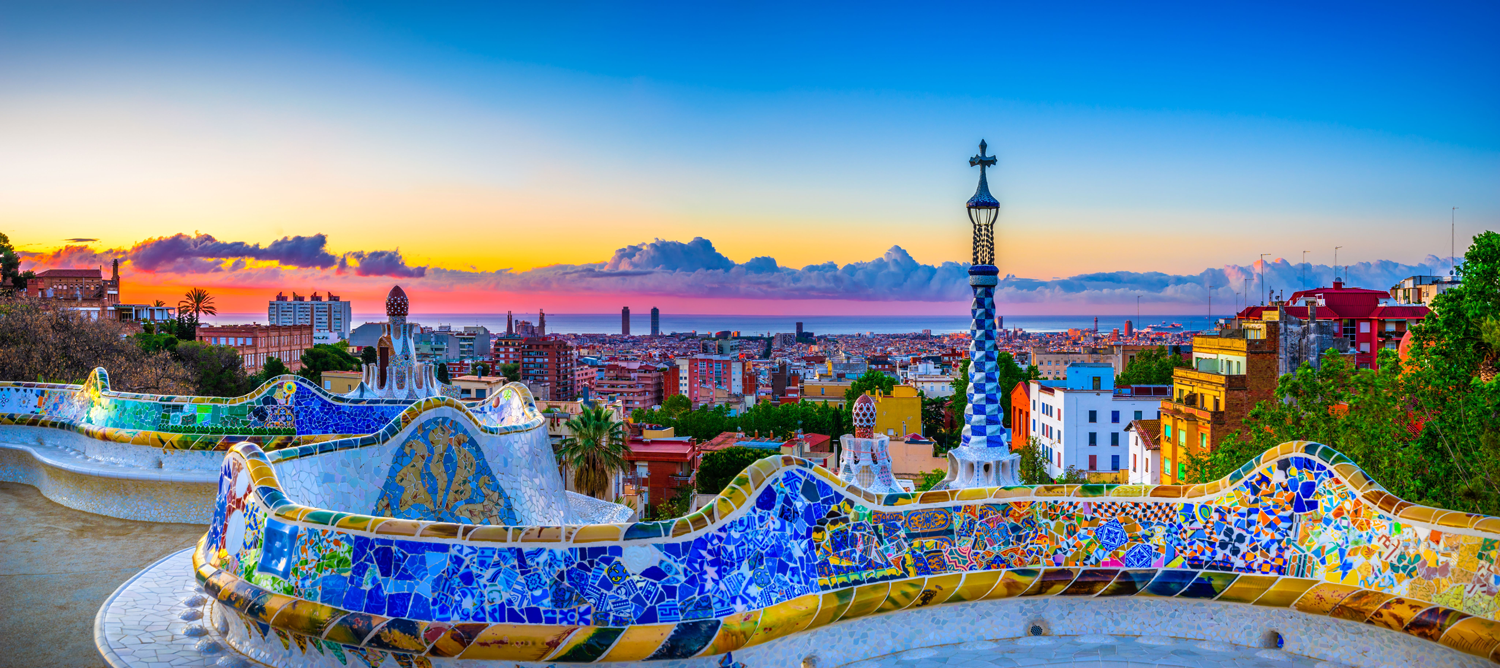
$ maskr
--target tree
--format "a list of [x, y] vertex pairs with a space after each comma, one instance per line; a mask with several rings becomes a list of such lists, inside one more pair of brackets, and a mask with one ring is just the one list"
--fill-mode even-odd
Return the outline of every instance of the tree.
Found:
[[438, 362], [435, 367], [435, 376], [438, 381], [442, 383], [451, 383], [450, 376], [447, 365], [444, 363]]
[[611, 411], [601, 406], [593, 406], [584, 409], [578, 416], [565, 423], [571, 434], [561, 445], [558, 454], [564, 464], [573, 471], [575, 488], [581, 493], [597, 498], [604, 499], [609, 490], [612, 473], [626, 469], [629, 450], [624, 434], [623, 423], [615, 420]]
[[246, 373], [238, 351], [232, 347], [215, 345], [194, 341], [183, 341], [176, 348], [176, 355], [192, 377], [195, 393], [201, 396], [234, 397], [247, 393], [252, 387], [252, 382]]
[[486, 363], [475, 363], [472, 367], [474, 375], [482, 377], [488, 375], [490, 368]]
[[284, 375], [292, 373], [278, 357], [273, 356], [269, 356], [263, 366], [261, 374], [262, 382]]
[[1030, 485], [1055, 484], [1080, 484], [1088, 482], [1086, 473], [1073, 466], [1066, 467], [1061, 478], [1049, 475], [1048, 470], [1051, 464], [1046, 453], [1038, 439], [1032, 437], [1026, 446], [1019, 451], [1018, 475], [1022, 483]]
[[0, 291], [6, 291], [10, 289], [23, 293], [29, 280], [34, 277], [34, 272], [30, 271], [23, 272], [19, 270], [21, 259], [5, 234], [0, 233]]
[[200, 321], [203, 314], [213, 315], [217, 314], [214, 298], [204, 289], [195, 287], [188, 290], [178, 305], [179, 316], [191, 313], [194, 326]]
[[361, 349], [359, 356], [362, 363], [367, 365], [370, 364], [376, 364], [378, 361], [378, 350], [373, 346], [366, 346]]
[[158, 299], [153, 301], [153, 307], [165, 307], [166, 303], [162, 300]]
[[698, 469], [696, 481], [698, 494], [717, 494], [723, 491], [731, 481], [753, 463], [766, 456], [765, 452], [745, 447], [736, 446], [710, 452], [703, 456]]
[[845, 405], [852, 410], [852, 404], [860, 396], [866, 393], [878, 390], [885, 394], [890, 394], [896, 383], [896, 379], [879, 371], [873, 370], [868, 370], [852, 382], [845, 395]]
[[301, 360], [302, 369], [296, 373], [301, 376], [316, 383], [321, 383], [321, 376], [324, 371], [355, 371], [360, 369], [360, 361], [344, 350], [330, 344], [317, 344], [302, 353]]
[[692, 404], [690, 399], [685, 395], [678, 394], [667, 397], [663, 402], [661, 407], [664, 412], [675, 417], [692, 410]]
[[519, 363], [515, 362], [498, 364], [498, 372], [510, 382], [519, 382], [521, 379]]
[[48, 302], [11, 295], [0, 297], [0, 380], [42, 382], [82, 383], [95, 367], [104, 367], [109, 375], [111, 389], [122, 391], [167, 394], [190, 394], [193, 390], [190, 376], [170, 351], [160, 348], [148, 351], [130, 336], [125, 325], [115, 320], [90, 318]]
[[1141, 350], [1131, 361], [1115, 381], [1116, 385], [1172, 385], [1173, 368], [1186, 367], [1191, 365], [1178, 354], [1168, 355], [1165, 345]]
[[967, 391], [969, 384], [969, 369], [971, 360], [965, 359], [960, 362], [951, 385], [954, 391], [951, 400], [950, 408], [956, 420], [960, 422], [960, 428], [967, 405]]
[[1041, 378], [1040, 373], [1034, 365], [1029, 365], [1024, 369], [1017, 363], [1010, 352], [1000, 352], [997, 357], [996, 368], [998, 387], [1003, 393], [1002, 405], [1004, 406], [1003, 422], [1006, 427], [1011, 427], [1011, 393], [1017, 384]]
[[921, 473], [921, 478], [915, 486], [915, 491], [920, 492], [931, 490], [935, 486], [946, 478], [947, 472], [940, 469], [936, 469], [928, 472]]

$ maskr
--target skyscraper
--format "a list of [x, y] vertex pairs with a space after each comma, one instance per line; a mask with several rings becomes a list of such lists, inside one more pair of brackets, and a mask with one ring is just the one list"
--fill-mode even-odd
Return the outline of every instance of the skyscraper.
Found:
[[803, 337], [803, 322], [798, 321], [800, 322], [796, 322], [796, 337], [799, 342]]
[[630, 311], [629, 307], [622, 307], [622, 322], [621, 329], [622, 335], [628, 336], [631, 334]]
[[537, 327], [536, 335], [539, 337], [546, 337], [546, 330], [545, 313], [539, 308], [539, 321]]
[[658, 307], [653, 307], [651, 310], [651, 325], [650, 334], [654, 337], [660, 335], [660, 313]]
[[506, 335], [514, 335], [515, 333], [513, 315], [511, 311], [507, 311], [507, 326]]

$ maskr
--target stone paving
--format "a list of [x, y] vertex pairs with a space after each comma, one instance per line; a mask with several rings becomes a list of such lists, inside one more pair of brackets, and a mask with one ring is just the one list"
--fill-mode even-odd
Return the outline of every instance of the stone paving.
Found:
[[968, 668], [1005, 668], [1023, 666], [1071, 666], [1093, 668], [1151, 668], [1160, 667], [1225, 668], [1344, 668], [1338, 665], [1272, 649], [1262, 649], [1209, 641], [1182, 640], [1165, 637], [1135, 637], [1095, 634], [1091, 635], [1054, 637], [1048, 636], [1013, 639], [972, 641], [960, 644], [913, 649], [882, 657], [847, 664], [842, 668], [909, 668], [919, 666], [945, 666]]
[[0, 647], [0, 666], [29, 666], [97, 668], [106, 665], [92, 641], [95, 617], [102, 604], [119, 585], [161, 557], [192, 546], [206, 530], [205, 526], [128, 521], [74, 510], [49, 501], [34, 487], [17, 483], [0, 483], [0, 535]]

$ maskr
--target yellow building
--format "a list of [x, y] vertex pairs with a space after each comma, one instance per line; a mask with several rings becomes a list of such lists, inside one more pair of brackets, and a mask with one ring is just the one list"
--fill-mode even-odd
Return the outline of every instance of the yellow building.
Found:
[[1161, 403], [1161, 484], [1191, 483], [1191, 459], [1209, 453], [1227, 436], [1242, 429], [1244, 418], [1257, 402], [1271, 398], [1278, 379], [1276, 339], [1273, 331], [1268, 338], [1264, 329], [1247, 328], [1222, 335], [1193, 337], [1192, 367], [1175, 368], [1173, 375], [1173, 396]]
[[335, 395], [347, 394], [357, 388], [362, 380], [362, 371], [323, 371], [321, 375], [323, 389]]
[[875, 429], [876, 433], [884, 434], [894, 439], [910, 434], [922, 435], [921, 398], [916, 388], [904, 385], [896, 385], [888, 396], [878, 391], [865, 393], [874, 399], [877, 411]]
[[844, 405], [846, 392], [852, 387], [852, 382], [833, 382], [803, 381], [801, 388], [800, 402], [825, 403], [840, 407]]

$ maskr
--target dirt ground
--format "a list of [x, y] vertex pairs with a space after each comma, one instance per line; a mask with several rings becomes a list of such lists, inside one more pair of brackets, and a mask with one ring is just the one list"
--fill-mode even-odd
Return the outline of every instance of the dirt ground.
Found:
[[0, 667], [105, 667], [93, 641], [93, 619], [105, 599], [127, 579], [163, 556], [194, 545], [208, 528], [200, 525], [153, 523], [117, 519], [70, 509], [49, 500], [28, 484], [0, 483], [0, 599]]

